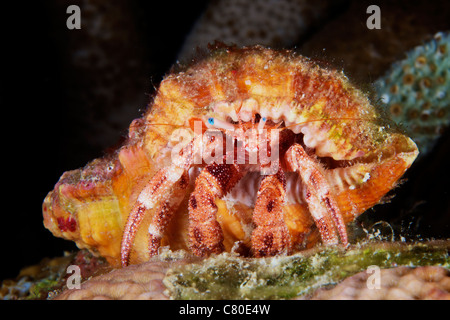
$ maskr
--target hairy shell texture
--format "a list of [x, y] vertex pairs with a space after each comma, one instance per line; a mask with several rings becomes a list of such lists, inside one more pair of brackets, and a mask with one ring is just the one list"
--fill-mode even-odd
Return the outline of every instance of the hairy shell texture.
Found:
[[[417, 147], [412, 140], [389, 126], [362, 92], [354, 88], [341, 72], [321, 68], [306, 58], [287, 51], [275, 51], [257, 46], [246, 48], [215, 48], [208, 57], [181, 71], [167, 75], [162, 82], [148, 110], [143, 117], [132, 122], [126, 143], [113, 154], [91, 162], [81, 169], [65, 172], [43, 203], [44, 224], [55, 236], [75, 241], [78, 247], [87, 249], [106, 258], [113, 265], [119, 265], [122, 234], [128, 215], [140, 192], [156, 171], [171, 164], [171, 151], [180, 137], [173, 133], [180, 127], [192, 132], [190, 120], [211, 118], [227, 122], [250, 121], [253, 114], [258, 114], [294, 132], [322, 167], [346, 223], [378, 203], [410, 166], [418, 154]], [[215, 200], [218, 207], [217, 219], [223, 229], [225, 250], [232, 251], [236, 243], [249, 243], [253, 224], [251, 218], [260, 179], [260, 172], [253, 172], [244, 177], [225, 198]], [[302, 183], [297, 174], [287, 172], [287, 192], [284, 211], [286, 225], [298, 250], [313, 246], [321, 239], [302, 197]], [[193, 178], [200, 168], [191, 168], [190, 188], [175, 214], [161, 243], [173, 250], [188, 249], [188, 198], [193, 189]], [[148, 260], [148, 227], [153, 212], [148, 213], [134, 240], [130, 263], [138, 263]]]

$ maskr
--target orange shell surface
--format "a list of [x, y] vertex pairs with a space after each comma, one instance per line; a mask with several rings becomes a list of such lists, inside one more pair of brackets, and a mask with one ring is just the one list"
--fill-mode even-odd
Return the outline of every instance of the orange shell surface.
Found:
[[[216, 50], [207, 58], [182, 71], [170, 74], [164, 78], [152, 103], [143, 118], [134, 120], [130, 126], [128, 141], [111, 156], [94, 160], [81, 169], [66, 172], [45, 199], [43, 205], [44, 226], [56, 236], [75, 241], [78, 247], [88, 249], [104, 257], [113, 265], [119, 265], [122, 234], [130, 210], [147, 181], [161, 168], [170, 165], [170, 152], [173, 145], [172, 134], [179, 128], [189, 128], [189, 120], [212, 117], [225, 120], [237, 109], [250, 100], [257, 106], [255, 110], [275, 120], [278, 114], [290, 128], [299, 125], [305, 136], [317, 137], [315, 152], [318, 157], [354, 163], [349, 177], [344, 179], [338, 169], [325, 171], [345, 220], [349, 222], [366, 210], [378, 203], [410, 166], [418, 154], [417, 147], [411, 139], [393, 130], [380, 117], [365, 95], [351, 85], [342, 73], [321, 68], [305, 58], [288, 51], [276, 51], [259, 47], [246, 48], [224, 48]], [[250, 205], [234, 201], [217, 199], [217, 219], [223, 228], [225, 250], [230, 251], [238, 240], [245, 244], [250, 243], [252, 209]], [[310, 247], [320, 239], [305, 203], [286, 203], [285, 220], [294, 242], [301, 248]], [[189, 249], [187, 198], [193, 188], [192, 184], [184, 201], [175, 214], [162, 242], [172, 249]], [[148, 260], [147, 245], [147, 228], [152, 215], [150, 211], [141, 226], [135, 239], [130, 263], [136, 263]]]

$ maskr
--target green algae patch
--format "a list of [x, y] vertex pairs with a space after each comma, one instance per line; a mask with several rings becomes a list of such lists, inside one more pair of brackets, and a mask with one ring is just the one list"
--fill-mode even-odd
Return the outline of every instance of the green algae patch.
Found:
[[226, 253], [214, 256], [197, 263], [188, 264], [174, 267], [167, 272], [164, 282], [173, 299], [286, 299], [309, 293], [320, 287], [335, 284], [347, 277], [367, 269], [370, 265], [382, 268], [389, 268], [402, 265], [412, 267], [432, 265], [450, 268], [450, 261], [449, 256], [450, 242], [446, 241], [429, 242], [409, 244], [393, 242], [371, 242], [355, 245], [345, 249], [320, 247], [290, 256], [266, 258], [243, 258], [233, 254]]
[[30, 295], [25, 299], [42, 299], [46, 297], [47, 297], [48, 292], [49, 292], [56, 288], [60, 285], [60, 283], [59, 279], [44, 279], [31, 286], [30, 291]]

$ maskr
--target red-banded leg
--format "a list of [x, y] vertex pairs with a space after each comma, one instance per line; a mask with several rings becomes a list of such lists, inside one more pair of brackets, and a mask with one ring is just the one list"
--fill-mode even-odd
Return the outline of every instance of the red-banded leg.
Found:
[[191, 249], [196, 256], [207, 256], [213, 253], [220, 253], [224, 250], [222, 229], [216, 219], [216, 214], [218, 209], [215, 203], [215, 198], [221, 198], [229, 192], [243, 176], [244, 170], [236, 164], [211, 164], [203, 169], [195, 181], [195, 190], [191, 195], [189, 201], [189, 236]]
[[150, 180], [139, 195], [129, 215], [124, 230], [121, 246], [121, 260], [122, 266], [127, 266], [129, 263], [132, 245], [138, 229], [144, 218], [148, 210], [154, 210], [155, 213], [149, 226], [149, 246], [150, 256], [155, 255], [160, 245], [160, 241], [167, 226], [174, 212], [181, 202], [185, 195], [185, 192], [189, 183], [188, 171], [192, 163], [194, 152], [194, 145], [196, 140], [195, 139], [180, 151], [179, 157], [170, 166], [160, 169]]
[[289, 253], [291, 246], [291, 242], [289, 232], [285, 222], [283, 210], [286, 191], [286, 180], [283, 172], [280, 167], [276, 174], [266, 176], [262, 179], [258, 193], [253, 214], [253, 220], [256, 225], [251, 237], [252, 245], [253, 255], [257, 257], [268, 256], [273, 256], [278, 254]]
[[310, 157], [306, 153], [302, 146], [298, 144], [294, 144], [288, 150], [285, 155], [285, 159], [291, 170], [296, 171], [300, 174], [304, 185], [304, 196], [309, 208], [311, 214], [320, 232], [323, 243], [326, 245], [339, 244], [338, 234], [342, 244], [347, 245], [348, 241], [346, 227], [342, 216], [325, 177], [319, 164]]

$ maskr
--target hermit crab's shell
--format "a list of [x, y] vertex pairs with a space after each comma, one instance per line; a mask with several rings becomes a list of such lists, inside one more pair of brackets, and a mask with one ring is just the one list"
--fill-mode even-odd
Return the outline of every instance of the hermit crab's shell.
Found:
[[[351, 85], [342, 73], [321, 68], [308, 60], [289, 51], [275, 51], [259, 47], [247, 48], [224, 48], [216, 50], [209, 57], [182, 71], [168, 75], [162, 82], [152, 104], [143, 118], [133, 121], [130, 127], [128, 140], [114, 155], [92, 161], [85, 168], [64, 173], [52, 192], [48, 194], [43, 204], [44, 224], [54, 235], [75, 241], [80, 248], [87, 248], [105, 257], [113, 264], [119, 263], [122, 231], [132, 206], [145, 184], [157, 170], [171, 164], [171, 149], [183, 138], [192, 133], [191, 120], [213, 118], [223, 122], [249, 121], [255, 113], [274, 122], [279, 122], [302, 138], [304, 145], [313, 151], [318, 160], [323, 163], [324, 172], [347, 223], [375, 204], [392, 188], [418, 155], [417, 147], [411, 139], [393, 130], [380, 119], [376, 110], [365, 96]], [[218, 212], [217, 218], [224, 232], [226, 251], [238, 247], [236, 243], [249, 243], [252, 229], [251, 214], [260, 178], [257, 173], [248, 174], [224, 199], [217, 199]], [[287, 173], [287, 198], [284, 212], [287, 225], [297, 249], [313, 246], [320, 238], [302, 198], [302, 184], [297, 174]], [[188, 249], [188, 211], [187, 200], [193, 186], [173, 218], [162, 244], [169, 245], [171, 249]], [[130, 263], [135, 263], [147, 260], [147, 227], [152, 215], [150, 211], [136, 235]], [[190, 173], [193, 178], [199, 169], [193, 168]]]

